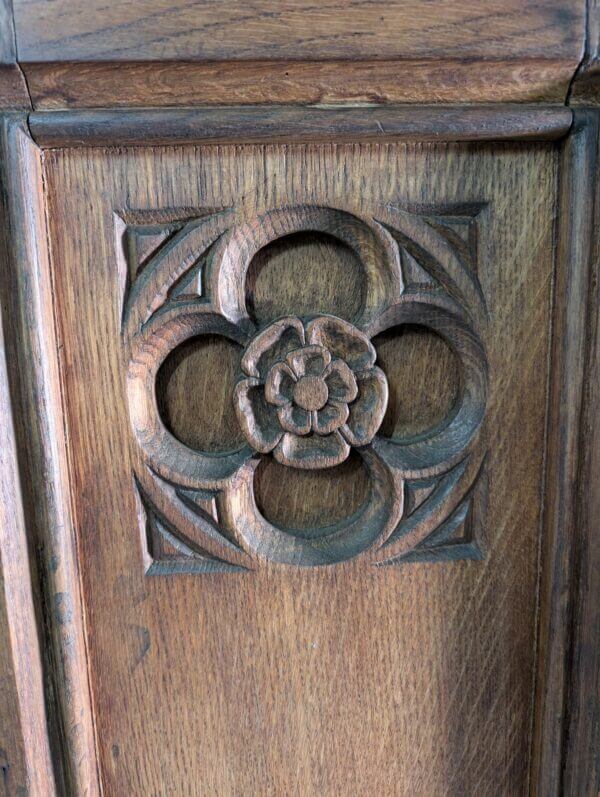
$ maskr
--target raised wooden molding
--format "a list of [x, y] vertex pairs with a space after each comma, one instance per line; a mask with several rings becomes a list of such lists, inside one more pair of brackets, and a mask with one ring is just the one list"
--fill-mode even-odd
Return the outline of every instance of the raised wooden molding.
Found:
[[[571, 657], [582, 633], [594, 635], [594, 631], [574, 625], [578, 610], [578, 572], [580, 567], [590, 567], [591, 562], [582, 556], [597, 534], [597, 527], [579, 526], [579, 516], [596, 501], [597, 488], [593, 480], [579, 484], [582, 461], [596, 460], [597, 452], [588, 448], [595, 437], [582, 438], [582, 419], [586, 361], [598, 354], [588, 349], [588, 325], [594, 321], [588, 317], [588, 301], [596, 276], [592, 279], [592, 245], [597, 238], [595, 200], [598, 163], [598, 113], [581, 111], [576, 114], [574, 130], [563, 145], [558, 202], [558, 264], [555, 291], [554, 325], [545, 500], [545, 518], [541, 551], [542, 575], [540, 597], [539, 675], [537, 684], [532, 780], [539, 795], [556, 795], [571, 793], [563, 791], [571, 709], [569, 687], [573, 662]], [[576, 780], [577, 759], [591, 771], [596, 755], [593, 738], [580, 739], [581, 747], [573, 756], [569, 778]], [[593, 682], [579, 684], [588, 699], [588, 710], [598, 718], [600, 710]], [[598, 635], [583, 655], [591, 661], [598, 661]], [[592, 402], [597, 401], [595, 385], [590, 385]]]
[[600, 423], [600, 228], [598, 221], [600, 206], [600, 184], [598, 166], [600, 162], [600, 136], [599, 113], [576, 113], [577, 124], [588, 128], [586, 144], [593, 148], [595, 139], [596, 153], [588, 151], [582, 165], [596, 175], [590, 190], [585, 192], [587, 200], [584, 225], [593, 219], [586, 341], [585, 380], [582, 405], [580, 441], [581, 448], [577, 479], [579, 488], [578, 493], [577, 533], [575, 545], [571, 590], [572, 610], [569, 626], [572, 633], [566, 696], [567, 720], [563, 727], [564, 733], [562, 783], [565, 794], [594, 794], [600, 786], [600, 760], [597, 755], [600, 745], [600, 537], [599, 529], [600, 501]]
[[572, 122], [572, 112], [563, 106], [494, 105], [490, 106], [421, 106], [416, 108], [404, 106], [332, 107], [258, 106], [160, 110], [58, 111], [30, 113], [29, 124], [33, 139], [42, 147], [89, 146], [119, 146], [175, 144], [202, 142], [218, 143], [234, 141], [253, 142], [344, 140], [384, 140], [394, 138], [417, 141], [514, 140], [548, 140], [560, 138], [568, 132]]
[[12, 4], [10, 0], [0, 0], [0, 110], [4, 109], [11, 110], [29, 109], [31, 105], [26, 83], [21, 70], [17, 62], [16, 39], [12, 9]]
[[[590, 93], [591, 68], [574, 86], [573, 79], [581, 64], [586, 22], [585, 0], [504, 1], [501, 6], [481, 0], [445, 0], [434, 7], [425, 0], [414, 0], [409, 12], [401, 0], [365, 4], [330, 2], [315, 17], [315, 8], [304, 0], [293, 0], [277, 7], [268, 2], [255, 3], [249, 8], [239, 0], [226, 0], [219, 5], [219, 20], [215, 23], [213, 7], [176, 0], [143, 0], [133, 9], [115, 1], [80, 3], [70, 0], [0, 0], [0, 107], [42, 109], [136, 107], [176, 107], [206, 105], [276, 103], [300, 104], [395, 103], [563, 103], [570, 96], [585, 102]], [[593, 30], [594, 1], [589, 0], [589, 31]]]
[[[1, 223], [7, 238], [0, 258], [2, 298], [6, 328], [6, 352], [21, 484], [21, 505], [29, 541], [29, 555], [36, 551], [36, 561], [30, 564], [31, 573], [40, 580], [33, 583], [33, 592], [46, 611], [43, 627], [43, 671], [37, 675], [44, 680], [47, 692], [48, 733], [58, 791], [87, 794], [93, 797], [99, 794], [93, 725], [84, 634], [84, 622], [70, 494], [52, 290], [46, 235], [41, 153], [29, 136], [23, 115], [3, 116], [0, 128], [0, 174], [5, 202]], [[41, 740], [38, 778], [46, 777], [48, 786], [38, 793], [49, 794], [50, 775], [45, 771], [44, 746]], [[19, 602], [19, 594], [11, 594], [10, 599]], [[32, 658], [29, 665], [35, 669], [36, 661]], [[19, 577], [27, 580], [26, 570]]]
[[195, 62], [179, 61], [107, 63], [103, 62], [21, 63], [35, 110], [165, 107], [185, 107], [240, 104], [358, 105], [368, 103], [378, 105], [405, 103], [420, 104], [469, 103], [564, 103], [577, 62], [576, 58], [568, 65], [559, 59], [546, 57], [521, 61], [500, 58], [477, 61], [456, 57], [450, 60], [419, 59], [343, 61], [339, 60], [301, 61], [284, 60]]
[[[7, 794], [54, 794], [55, 782], [48, 737], [42, 661], [41, 634], [37, 621], [36, 595], [33, 588], [34, 578], [31, 568], [35, 566], [29, 559], [26, 524], [13, 413], [13, 402], [9, 383], [3, 327], [0, 322], [0, 404], [2, 419], [0, 426], [0, 717], [0, 779]], [[0, 228], [4, 218], [0, 205]]]

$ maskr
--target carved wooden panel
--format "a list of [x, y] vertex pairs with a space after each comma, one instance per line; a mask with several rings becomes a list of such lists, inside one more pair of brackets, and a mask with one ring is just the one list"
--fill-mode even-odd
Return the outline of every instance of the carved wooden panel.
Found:
[[[127, 294], [123, 314], [123, 334], [128, 366], [128, 404], [139, 456], [135, 472], [145, 524], [150, 572], [187, 572], [255, 568], [262, 560], [291, 565], [325, 565], [360, 556], [377, 565], [431, 558], [481, 557], [470, 517], [475, 484], [481, 472], [482, 451], [472, 452], [485, 412], [487, 364], [482, 337], [487, 311], [476, 268], [477, 205], [454, 217], [442, 208], [419, 214], [395, 205], [375, 206], [368, 217], [317, 205], [275, 208], [249, 218], [233, 209], [204, 213], [178, 224], [157, 222], [161, 212], [130, 216], [121, 212], [117, 244], [124, 250]], [[245, 442], [234, 452], [193, 450], [166, 428], [156, 397], [156, 382], [161, 367], [185, 341], [207, 335], [227, 338], [244, 346], [238, 381], [227, 399], [234, 408]], [[321, 232], [350, 248], [362, 268], [360, 302], [339, 317], [329, 314], [283, 315], [273, 306], [273, 317], [258, 324], [251, 311], [251, 264], [266, 246], [287, 241], [291, 235]], [[417, 324], [443, 338], [455, 354], [461, 391], [445, 416], [430, 429], [408, 437], [378, 434], [387, 408], [389, 388], [371, 339], [382, 331]], [[347, 460], [355, 447], [369, 476], [368, 496], [357, 512], [332, 525], [327, 508], [320, 523], [299, 531], [267, 521], [256, 505], [254, 474], [262, 456], [270, 455], [287, 468], [317, 470], [335, 467]], [[456, 230], [467, 232], [466, 242]]]
[[102, 781], [106, 794], [188, 794], [192, 783], [200, 794], [521, 794], [527, 791], [534, 671], [542, 483], [545, 443], [557, 153], [555, 144], [345, 144], [47, 150], [43, 156], [73, 506], [85, 607], [90, 674]]

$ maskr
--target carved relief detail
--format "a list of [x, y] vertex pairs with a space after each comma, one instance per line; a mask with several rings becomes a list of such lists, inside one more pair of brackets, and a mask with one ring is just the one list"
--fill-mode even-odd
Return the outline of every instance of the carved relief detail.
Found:
[[[483, 554], [475, 529], [485, 498], [481, 428], [486, 409], [487, 364], [483, 342], [487, 311], [469, 247], [476, 223], [477, 207], [459, 220], [468, 228], [468, 242], [451, 228], [448, 214], [414, 213], [391, 206], [375, 208], [369, 217], [327, 207], [280, 208], [249, 219], [232, 210], [215, 211], [201, 218], [163, 218], [164, 235], [157, 220], [120, 215], [117, 235], [135, 237], [137, 227], [150, 230], [159, 246], [151, 251], [136, 242], [144, 263], [124, 263], [123, 335], [136, 481], [149, 572], [164, 573], [251, 569], [263, 565], [329, 565], [358, 557], [377, 566], [458, 558], [479, 559]], [[350, 246], [362, 264], [365, 277], [364, 301], [358, 318], [344, 319], [328, 315], [286, 316], [257, 329], [246, 306], [246, 273], [255, 254], [274, 240], [302, 230], [325, 232]], [[191, 449], [171, 434], [160, 417], [155, 396], [156, 374], [168, 355], [186, 340], [208, 334], [225, 336], [244, 347], [241, 372], [231, 399], [247, 444], [235, 451], [216, 454]], [[460, 370], [460, 395], [448, 418], [427, 433], [403, 440], [379, 435], [388, 400], [388, 380], [377, 363], [372, 338], [386, 329], [409, 324], [424, 326], [441, 336], [455, 353]], [[342, 522], [301, 534], [274, 525], [261, 515], [254, 496], [254, 472], [261, 456], [270, 455], [287, 467], [317, 470], [338, 465], [355, 447], [369, 475], [371, 488], [362, 507]]]
[[273, 452], [275, 459], [287, 466], [310, 469], [329, 467], [342, 463], [349, 455], [351, 445], [362, 446], [370, 443], [381, 423], [387, 406], [388, 391], [386, 377], [375, 364], [376, 352], [366, 336], [347, 322], [331, 316], [318, 316], [304, 324], [299, 318], [289, 317], [276, 321], [252, 339], [243, 356], [242, 369], [248, 377], [238, 382], [235, 392], [235, 406], [239, 422], [251, 446], [258, 452]]

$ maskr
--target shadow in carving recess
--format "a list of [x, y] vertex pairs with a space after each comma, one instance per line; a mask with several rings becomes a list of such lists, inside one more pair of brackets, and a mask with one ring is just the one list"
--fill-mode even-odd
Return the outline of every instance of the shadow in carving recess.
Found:
[[377, 352], [379, 365], [387, 375], [389, 387], [389, 397], [388, 408], [380, 429], [380, 434], [385, 437], [408, 438], [438, 427], [451, 413], [459, 394], [460, 386], [460, 365], [452, 351], [441, 337], [421, 326], [409, 324], [387, 330], [372, 339]]
[[189, 339], [177, 347], [165, 360], [158, 372], [156, 383], [156, 394], [160, 415], [167, 429], [178, 439], [193, 449], [216, 453], [224, 451], [236, 451], [244, 445], [245, 439], [237, 422], [232, 402], [233, 389], [239, 376], [242, 349], [228, 339], [214, 335], [206, 335]]
[[152, 504], [140, 485], [136, 483], [142, 543], [147, 575], [166, 575], [242, 571], [246, 569], [227, 562], [211, 555], [192, 541], [184, 537]]
[[292, 469], [278, 463], [271, 457], [264, 457], [256, 469], [254, 477], [254, 489], [257, 506], [262, 515], [270, 522], [283, 529], [300, 535], [317, 536], [325, 532], [326, 527], [341, 522], [357, 512], [367, 499], [369, 488], [369, 478], [359, 455], [354, 450], [345, 462], [337, 466], [317, 471], [307, 471]]
[[250, 264], [246, 278], [246, 301], [250, 316], [259, 325], [263, 325], [280, 316], [288, 315], [329, 314], [352, 320], [358, 316], [364, 303], [363, 288], [364, 276], [362, 264], [349, 246], [333, 236], [325, 233], [305, 231], [290, 234], [271, 242], [257, 252]]

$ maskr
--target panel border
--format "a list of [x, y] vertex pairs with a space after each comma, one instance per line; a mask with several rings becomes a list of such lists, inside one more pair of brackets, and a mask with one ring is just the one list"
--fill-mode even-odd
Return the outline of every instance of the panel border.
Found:
[[[85, 624], [69, 486], [66, 432], [64, 423], [44, 199], [42, 154], [29, 135], [25, 115], [13, 114], [0, 117], [0, 184], [6, 200], [2, 221], [6, 234], [6, 248], [0, 260], [0, 288], [6, 335], [5, 348], [14, 419], [21, 490], [21, 508], [28, 538], [29, 570], [33, 594], [37, 598], [38, 628], [44, 654], [42, 662], [31, 659], [30, 666], [46, 687], [46, 739], [39, 744], [52, 750], [57, 789], [52, 788], [48, 773], [45, 789], [34, 794], [84, 794], [94, 797], [100, 796], [84, 629]], [[8, 459], [1, 464], [3, 478], [17, 478]], [[7, 599], [19, 607], [18, 594], [8, 594]], [[26, 739], [36, 728], [22, 727]], [[27, 689], [26, 680], [16, 688]]]
[[[547, 796], [569, 793], [563, 790], [567, 756], [571, 759], [571, 768], [591, 765], [594, 755], [592, 739], [580, 740], [581, 748], [576, 751], [569, 747], [569, 729], [573, 721], [573, 703], [594, 699], [598, 711], [598, 698], [592, 694], [592, 683], [579, 682], [579, 695], [574, 694], [569, 682], [575, 674], [573, 658], [575, 650], [581, 647], [582, 635], [592, 631], [579, 625], [578, 573], [591, 563], [586, 559], [596, 531], [590, 522], [581, 526], [580, 519], [588, 506], [592, 506], [595, 496], [590, 465], [598, 453], [591, 450], [582, 425], [586, 385], [593, 385], [585, 366], [598, 355], [588, 340], [591, 317], [590, 289], [599, 277], [592, 269], [592, 242], [597, 231], [594, 224], [595, 192], [597, 175], [598, 113], [582, 110], [575, 113], [573, 130], [562, 146], [557, 203], [556, 254], [546, 462], [546, 475], [543, 499], [544, 513], [541, 542], [538, 645], [533, 735], [531, 793]], [[588, 647], [585, 656], [599, 660], [598, 644]], [[580, 485], [580, 478], [587, 473], [588, 482]]]

